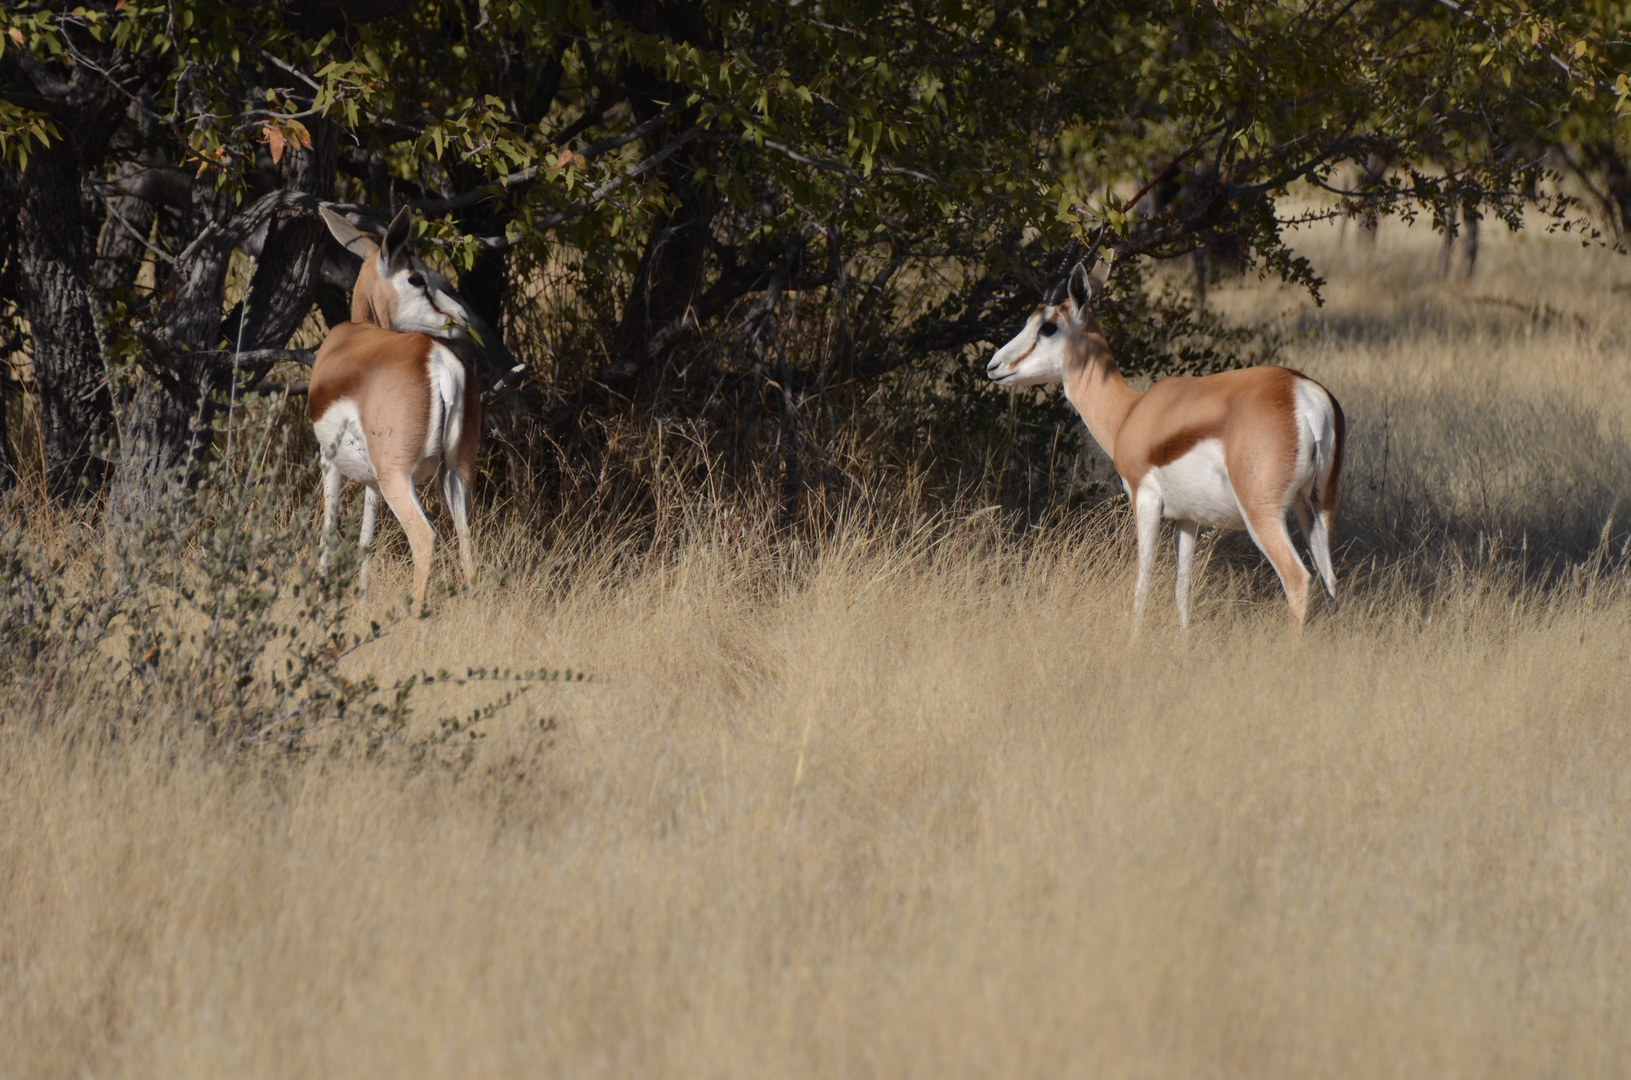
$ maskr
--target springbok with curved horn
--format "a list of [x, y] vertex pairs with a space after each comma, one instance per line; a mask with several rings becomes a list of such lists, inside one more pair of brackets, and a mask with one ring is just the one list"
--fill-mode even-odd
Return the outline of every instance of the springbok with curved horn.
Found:
[[308, 392], [310, 415], [323, 456], [323, 564], [329, 563], [343, 480], [352, 479], [367, 486], [360, 541], [365, 556], [360, 581], [366, 586], [368, 548], [375, 532], [379, 500], [382, 495], [408, 536], [414, 566], [413, 611], [423, 613], [436, 537], [415, 488], [440, 473], [442, 497], [453, 519], [466, 582], [474, 579], [474, 562], [468, 523], [469, 500], [481, 430], [481, 402], [472, 368], [451, 347], [467, 335], [470, 315], [443, 278], [426, 268], [412, 251], [409, 211], [400, 211], [378, 245], [345, 219], [323, 207], [322, 214], [335, 238], [364, 260], [352, 293], [351, 320], [333, 327], [317, 351]]
[[1142, 393], [1131, 388], [1119, 371], [1089, 302], [1109, 272], [1092, 275], [1080, 261], [1071, 272], [1065, 304], [1047, 296], [1015, 337], [995, 353], [987, 367], [988, 376], [1000, 385], [1023, 386], [1062, 383], [1067, 397], [1116, 468], [1134, 508], [1137, 531], [1138, 571], [1133, 607], [1135, 629], [1142, 617], [1163, 517], [1178, 522], [1177, 608], [1180, 627], [1187, 627], [1191, 573], [1199, 526], [1246, 530], [1277, 571], [1289, 601], [1291, 618], [1300, 632], [1305, 619], [1310, 575], [1292, 545], [1286, 514], [1296, 514], [1325, 587], [1335, 601], [1337, 588], [1329, 550], [1338, 503], [1345, 434], [1344, 414], [1333, 395], [1316, 381], [1285, 367], [1263, 366], [1196, 377], [1164, 377]]

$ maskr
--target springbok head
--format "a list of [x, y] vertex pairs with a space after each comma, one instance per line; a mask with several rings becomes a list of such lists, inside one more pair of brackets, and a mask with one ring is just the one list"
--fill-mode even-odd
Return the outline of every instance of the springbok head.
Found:
[[324, 206], [319, 209], [334, 239], [364, 260], [352, 293], [351, 320], [365, 322], [398, 332], [421, 332], [445, 340], [459, 341], [469, 334], [472, 314], [444, 276], [424, 264], [416, 254], [412, 240], [411, 211], [405, 207], [399, 211], [387, 229], [382, 243], [375, 240], [345, 218]]
[[1072, 340], [1090, 329], [1098, 331], [1090, 304], [1091, 299], [1101, 293], [1110, 269], [1110, 262], [1101, 260], [1091, 273], [1084, 262], [1077, 262], [1071, 272], [1062, 298], [1058, 288], [1051, 289], [1015, 337], [995, 352], [987, 366], [987, 376], [999, 384], [1007, 386], [1031, 386], [1062, 382], [1065, 378], [1067, 357], [1072, 354]]

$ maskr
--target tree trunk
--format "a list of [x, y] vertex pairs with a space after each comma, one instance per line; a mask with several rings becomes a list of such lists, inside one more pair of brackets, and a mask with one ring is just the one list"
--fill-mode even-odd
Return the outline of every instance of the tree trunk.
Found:
[[90, 293], [90, 261], [85, 250], [80, 193], [81, 159], [71, 141], [64, 139], [34, 153], [22, 178], [17, 238], [22, 306], [30, 326], [36, 409], [48, 490], [55, 497], [69, 497], [100, 486], [106, 471], [106, 453], [113, 431], [112, 406]]
[[[489, 424], [501, 417], [507, 428], [542, 409], [543, 395], [535, 384], [523, 383], [518, 387], [511, 371], [516, 359], [504, 345], [504, 316], [510, 288], [510, 252], [481, 250], [471, 268], [458, 276], [457, 290], [467, 305], [486, 325], [483, 346], [459, 350], [474, 367], [481, 386], [490, 390], [499, 384], [509, 388], [486, 412]], [[517, 122], [528, 125], [542, 123], [556, 99], [564, 72], [561, 55], [568, 46], [568, 39], [558, 37], [553, 55], [533, 54], [520, 42], [501, 52], [502, 63], [484, 76], [483, 91], [506, 100]], [[486, 200], [458, 211], [459, 228], [473, 235], [501, 235], [516, 215], [519, 200], [514, 197]], [[460, 190], [468, 190], [487, 182], [487, 177], [470, 165], [455, 165], [450, 172]]]
[[0, 169], [0, 343], [0, 404], [0, 491], [10, 490], [17, 481], [16, 462], [9, 443], [7, 427], [5, 390], [12, 382], [8, 362], [12, 354], [19, 351], [23, 338], [17, 315], [18, 266], [16, 243], [19, 189], [16, 170]]
[[613, 394], [632, 398], [643, 372], [666, 365], [675, 346], [685, 337], [686, 318], [705, 319], [715, 312], [715, 293], [722, 290], [733, 298], [763, 286], [769, 271], [726, 274], [706, 294], [702, 288], [714, 205], [709, 195], [688, 182], [694, 165], [683, 150], [664, 164], [674, 167], [674, 174], [660, 173], [680, 199], [676, 208], [653, 223], [612, 343], [612, 360], [578, 390], [551, 409], [544, 423], [558, 432], [577, 422], [584, 411], [604, 404]]
[[1205, 319], [1207, 309], [1209, 276], [1209, 250], [1203, 245], [1196, 248], [1191, 256], [1195, 318]]
[[[92, 275], [97, 300], [104, 315], [109, 313], [119, 291], [133, 285], [148, 252], [145, 242], [151, 237], [156, 211], [155, 205], [146, 199], [130, 195], [111, 195], [107, 201], [108, 211], [100, 232]], [[145, 165], [128, 161], [119, 170], [120, 178], [126, 178], [142, 170]]]
[[1469, 202], [1464, 205], [1462, 214], [1464, 223], [1463, 258], [1461, 273], [1462, 280], [1471, 280], [1475, 274], [1479, 250], [1479, 224], [1481, 216], [1475, 203]]
[[1597, 140], [1585, 143], [1581, 148], [1589, 164], [1599, 175], [1604, 188], [1604, 203], [1617, 237], [1623, 240], [1631, 230], [1631, 165], [1612, 141]]
[[[478, 255], [471, 269], [460, 274], [457, 283], [458, 292], [472, 310], [496, 331], [502, 333], [502, 321], [508, 289], [508, 252], [483, 250]], [[489, 215], [477, 219], [472, 215], [461, 215], [460, 227], [467, 232], [480, 235], [501, 232], [511, 215]]]
[[[164, 291], [172, 297], [157, 326], [142, 329], [146, 345], [145, 370], [126, 412], [119, 465], [111, 496], [111, 506], [122, 514], [162, 504], [182, 489], [207, 442], [212, 412], [211, 394], [227, 386], [217, 366], [190, 359], [188, 353], [210, 350], [220, 342], [222, 298], [232, 245], [194, 241], [172, 271]], [[206, 173], [194, 181], [188, 231], [192, 240], [207, 240], [206, 235], [232, 215], [230, 200], [215, 188], [214, 177]]]
[[19, 59], [20, 77], [33, 84], [63, 138], [33, 153], [20, 180], [16, 246], [20, 306], [29, 324], [35, 404], [48, 489], [55, 497], [71, 497], [98, 488], [107, 471], [107, 453], [114, 434], [112, 402], [92, 295], [90, 253], [96, 241], [94, 217], [84, 211], [82, 180], [96, 172], [124, 115], [126, 95], [140, 85], [155, 57], [139, 59], [115, 50], [75, 29], [76, 46], [99, 62], [66, 64]]
[[614, 339], [614, 360], [601, 377], [611, 390], [626, 394], [631, 392], [635, 378], [653, 360], [646, 345], [655, 334], [685, 313], [696, 298], [702, 284], [713, 205], [707, 195], [681, 179], [676, 186], [680, 204], [653, 225]]
[[[0, 389], [0, 492], [10, 491], [16, 485], [18, 477], [16, 462], [10, 447], [8, 425], [6, 415], [7, 402], [4, 390]], [[5, 384], [0, 383], [1, 388]]]
[[[281, 349], [304, 320], [313, 303], [329, 233], [319, 216], [308, 208], [284, 208], [275, 214], [261, 249], [247, 295], [248, 311], [243, 324], [242, 349]], [[292, 145], [286, 148], [282, 163], [282, 188], [327, 200], [333, 199], [340, 131], [335, 123], [321, 119], [308, 125], [314, 139], [311, 150]], [[222, 324], [223, 335], [235, 348], [238, 344], [237, 308]]]
[[1456, 236], [1456, 224], [1453, 211], [1446, 214], [1440, 248], [1438, 268], [1438, 277], [1442, 280], [1448, 280], [1453, 266], [1453, 258]]
[[[694, 185], [698, 148], [695, 144], [675, 154], [659, 168], [656, 177], [678, 200], [674, 209], [653, 224], [614, 341], [613, 361], [602, 373], [601, 381], [614, 392], [631, 393], [638, 374], [649, 365], [666, 363], [668, 348], [656, 357], [648, 346], [654, 335], [686, 313], [701, 288], [715, 203], [710, 194]], [[692, 0], [622, 0], [613, 7], [634, 27], [706, 50], [718, 49], [703, 5]], [[655, 117], [680, 88], [667, 82], [657, 70], [636, 68], [624, 73], [634, 111], [642, 121]], [[670, 123], [688, 126], [696, 121], [689, 111]]]

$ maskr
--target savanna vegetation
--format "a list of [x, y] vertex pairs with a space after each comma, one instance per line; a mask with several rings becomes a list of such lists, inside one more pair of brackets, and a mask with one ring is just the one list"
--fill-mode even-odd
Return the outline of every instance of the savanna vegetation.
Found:
[[[16, 3], [0, 14], [0, 341], [13, 358], [0, 482], [32, 474], [57, 503], [104, 499], [119, 513], [154, 507], [196, 484], [237, 404], [296, 389], [325, 326], [341, 319], [357, 263], [322, 228], [320, 201], [365, 223], [414, 207], [426, 244], [494, 334], [476, 363], [488, 407], [490, 495], [543, 518], [596, 501], [650, 508], [653, 463], [683, 461], [735, 491], [776, 494], [789, 520], [821, 520], [824, 504], [887, 470], [927, 471], [943, 495], [977, 484], [1001, 449], [1007, 398], [962, 375], [964, 358], [1004, 336], [1070, 254], [1100, 235], [1121, 263], [1107, 319], [1128, 368], [1149, 372], [1208, 369], [1258, 355], [1205, 316], [1208, 282], [1250, 268], [1317, 290], [1319, 274], [1285, 243], [1287, 227], [1334, 215], [1419, 217], [1470, 235], [1481, 220], [1539, 214], [1572, 231], [1624, 220], [1624, 5], [1418, 2], [986, 4], [305, 0], [283, 4], [120, 2], [109, 4]], [[1027, 485], [1046, 444], [1075, 442], [1063, 410], [1025, 410]], [[1178, 294], [1148, 285], [1155, 267], [1189, 260], [1193, 279]], [[1311, 190], [1326, 198], [1288, 211], [1287, 195]]]
[[[494, 511], [477, 521], [486, 578], [424, 620], [390, 621], [409, 578], [401, 541], [338, 629], [374, 638], [337, 661], [337, 676], [379, 684], [382, 713], [308, 730], [294, 753], [276, 740], [294, 700], [243, 714], [194, 692], [217, 668], [182, 677], [168, 651], [127, 660], [121, 627], [75, 658], [9, 676], [0, 761], [0, 1038], [18, 1075], [954, 1075], [1259, 1076], [1620, 1074], [1627, 1056], [1631, 802], [1625, 699], [1631, 674], [1624, 492], [1631, 459], [1625, 264], [1565, 241], [1492, 237], [1473, 286], [1440, 280], [1436, 237], [1384, 225], [1372, 245], [1327, 225], [1297, 245], [1329, 279], [1324, 309], [1270, 284], [1228, 285], [1214, 299], [1235, 318], [1282, 328], [1287, 359], [1339, 390], [1353, 418], [1338, 610], [1319, 606], [1303, 639], [1289, 637], [1277, 579], [1245, 540], [1213, 537], [1202, 551], [1192, 630], [1177, 634], [1167, 559], [1143, 636], [1127, 636], [1134, 547], [1127, 510], [1113, 503], [1044, 513], [1028, 528], [1009, 511], [906, 494], [849, 509], [819, 541], [786, 535], [776, 506], [728, 502], [659, 474], [660, 524], [639, 532], [602, 518], [567, 521], [540, 533]], [[86, 525], [57, 511], [27, 534], [87, 589]], [[207, 724], [240, 715], [263, 736], [228, 753]], [[290, 506], [293, 557], [310, 558], [314, 508]], [[520, 684], [469, 675], [543, 668], [552, 678]], [[444, 670], [456, 678], [416, 684], [394, 720], [395, 685]], [[220, 565], [201, 536], [183, 554], [200, 570]], [[513, 688], [527, 692], [496, 716], [478, 714]]]
[[[13, 3], [0, 13], [0, 453], [0, 1042], [18, 1075], [1515, 1075], [1619, 1075], [1627, 1059], [1631, 784], [1623, 719], [1631, 682], [1630, 369], [1624, 5], [1496, 2], [1082, 5], [322, 2], [253, 5]], [[1305, 636], [1288, 635], [1278, 581], [1243, 535], [1203, 535], [1191, 631], [1176, 631], [1167, 558], [1142, 635], [1129, 636], [1133, 533], [1112, 472], [1057, 393], [994, 391], [983, 362], [1065, 262], [1095, 242], [1118, 259], [1102, 315], [1125, 368], [1143, 379], [1272, 359], [1331, 387], [1350, 419], [1337, 563], [1342, 606], [1317, 601]], [[412, 205], [423, 245], [490, 330], [474, 366], [487, 403], [474, 588], [456, 589], [448, 557], [429, 619], [404, 619], [408, 550], [394, 522], [381, 528], [368, 595], [356, 594], [357, 552], [318, 570], [316, 448], [302, 399], [306, 370], [358, 267], [316, 218], [322, 203], [366, 227]]]

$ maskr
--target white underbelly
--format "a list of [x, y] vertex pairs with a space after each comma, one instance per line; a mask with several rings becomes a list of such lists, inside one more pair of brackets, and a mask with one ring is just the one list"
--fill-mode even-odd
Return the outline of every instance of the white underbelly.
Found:
[[334, 402], [314, 424], [314, 433], [318, 442], [320, 453], [335, 466], [344, 477], [351, 480], [372, 484], [378, 479], [368, 453], [366, 437], [355, 405], [351, 400], [342, 399]]
[[1153, 484], [1160, 498], [1163, 518], [1192, 521], [1202, 525], [1230, 529], [1245, 528], [1239, 504], [1230, 482], [1221, 440], [1206, 439], [1199, 442], [1180, 458], [1150, 470], [1140, 482], [1140, 489]]

